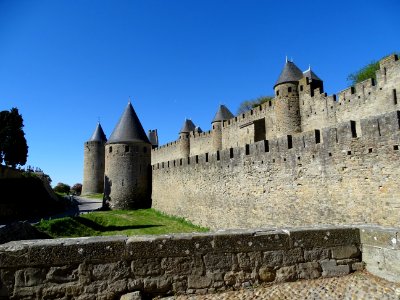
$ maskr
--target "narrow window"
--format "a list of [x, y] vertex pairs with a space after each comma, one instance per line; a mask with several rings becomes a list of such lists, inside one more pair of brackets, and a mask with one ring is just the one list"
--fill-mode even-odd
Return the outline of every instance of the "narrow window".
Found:
[[356, 122], [354, 121], [350, 121], [351, 125], [351, 129], [352, 137], [355, 138], [357, 137], [356, 126]]
[[272, 105], [272, 101], [267, 102], [269, 103], [269, 107], [273, 106]]
[[175, 168], [176, 165], [176, 161], [174, 159], [173, 164]]
[[230, 158], [233, 158], [234, 156], [233, 148], [230, 148]]
[[180, 159], [180, 166], [182, 166], [182, 159]]
[[109, 149], [109, 153], [113, 152], [112, 151], [112, 146], [110, 146]]
[[162, 168], [164, 168], [164, 162], [162, 162]]
[[397, 105], [397, 96], [396, 89], [393, 89], [393, 100], [395, 105]]
[[287, 143], [288, 149], [292, 149], [293, 148], [292, 135], [287, 135]]
[[129, 152], [129, 146], [125, 146], [125, 152]]
[[303, 85], [300, 85], [300, 91], [303, 91]]
[[368, 152], [371, 153], [372, 153], [373, 149], [371, 148], [369, 148]]
[[198, 164], [199, 160], [198, 161], [198, 156], [197, 154], [195, 158], [196, 164]]
[[288, 87], [288, 91], [289, 93], [292, 92], [292, 87]]
[[279, 96], [279, 90], [277, 90], [276, 93], [277, 96]]
[[398, 145], [394, 145], [393, 148], [395, 151], [399, 150], [399, 146]]
[[168, 160], [167, 165], [168, 169], [170, 166], [170, 162]]
[[[355, 93], [355, 89], [356, 88], [352, 87], [351, 87], [350, 91], [351, 89], [351, 94], [354, 94]], [[350, 101], [350, 100], [349, 99], [349, 101]]]
[[208, 159], [208, 152], [207, 154], [206, 152], [205, 157], [206, 162], [210, 161]]
[[190, 157], [188, 157], [187, 162], [189, 166], [190, 164]]
[[315, 143], [318, 144], [321, 142], [320, 130], [315, 130]]
[[220, 153], [218, 150], [216, 154], [217, 154], [217, 161], [221, 160], [220, 159]]
[[351, 155], [352, 152], [351, 151], [347, 151], [347, 155]]
[[248, 155], [250, 154], [249, 144], [246, 144], [245, 147], [245, 154]]
[[269, 141], [268, 140], [264, 140], [264, 150], [265, 152], [269, 152]]
[[330, 151], [328, 154], [331, 158], [332, 154]]

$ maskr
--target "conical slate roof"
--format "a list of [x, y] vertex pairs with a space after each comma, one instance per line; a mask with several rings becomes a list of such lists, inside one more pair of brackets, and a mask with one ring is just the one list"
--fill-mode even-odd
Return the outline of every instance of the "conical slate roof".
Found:
[[140, 121], [137, 116], [130, 102], [129, 102], [119, 121], [113, 131], [108, 141], [108, 144], [113, 143], [136, 142], [141, 142], [150, 143], [142, 126]]
[[214, 118], [211, 123], [219, 121], [222, 121], [230, 119], [234, 117], [234, 116], [225, 105], [220, 105], [220, 106]]
[[303, 76], [312, 80], [317, 80], [322, 81], [311, 69], [310, 67], [309, 69], [303, 72]]
[[274, 87], [280, 84], [290, 82], [294, 82], [298, 81], [303, 77], [303, 73], [294, 63], [290, 61], [286, 61], [285, 65], [279, 77], [274, 86]]
[[193, 122], [189, 119], [185, 119], [184, 123], [180, 131], [180, 133], [188, 133], [195, 130], [196, 127]]
[[101, 123], [98, 123], [94, 132], [90, 139], [88, 141], [105, 142], [107, 141], [106, 136], [100, 124]]

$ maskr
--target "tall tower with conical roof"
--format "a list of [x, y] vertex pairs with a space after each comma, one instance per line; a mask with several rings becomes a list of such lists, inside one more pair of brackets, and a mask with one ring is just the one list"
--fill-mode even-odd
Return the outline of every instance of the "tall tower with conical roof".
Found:
[[301, 120], [300, 113], [298, 84], [300, 79], [303, 77], [303, 73], [293, 62], [286, 60], [285, 65], [274, 87], [276, 101], [275, 102], [275, 113], [276, 121], [275, 128], [277, 137], [283, 136], [301, 131]]
[[105, 185], [104, 190], [105, 204], [113, 209], [133, 209], [150, 207], [151, 200], [151, 172], [150, 168], [151, 158], [151, 150], [152, 146], [130, 102], [129, 102], [119, 121], [106, 144], [105, 151]]
[[214, 118], [211, 123], [212, 125], [212, 142], [214, 151], [222, 150], [222, 133], [223, 121], [230, 119], [234, 117], [233, 115], [225, 105], [220, 105], [218, 110]]
[[82, 194], [103, 193], [104, 183], [105, 154], [104, 148], [106, 141], [106, 136], [99, 122], [93, 134], [89, 140], [84, 143], [84, 169], [82, 189]]
[[185, 119], [184, 123], [179, 133], [180, 147], [180, 153], [181, 157], [189, 157], [190, 155], [190, 132], [194, 131], [196, 128], [195, 124], [189, 119]]

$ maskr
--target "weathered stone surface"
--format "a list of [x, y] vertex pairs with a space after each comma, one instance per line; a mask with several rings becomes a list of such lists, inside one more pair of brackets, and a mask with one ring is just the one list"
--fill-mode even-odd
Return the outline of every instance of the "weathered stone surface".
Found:
[[357, 246], [351, 245], [343, 245], [345, 246], [340, 246], [332, 248], [331, 250], [332, 258], [335, 259], [339, 259], [354, 258], [360, 256], [360, 252]]
[[328, 249], [322, 248], [318, 248], [316, 249], [308, 250], [304, 250], [304, 260], [307, 261], [318, 261], [328, 259], [330, 258], [330, 250]]
[[70, 265], [66, 266], [56, 267], [51, 267], [48, 272], [46, 276], [46, 280], [50, 282], [59, 283], [63, 283], [67, 282], [76, 281], [78, 280], [78, 266]]
[[263, 282], [271, 282], [275, 280], [275, 276], [276, 276], [275, 272], [272, 268], [266, 267], [261, 267], [259, 270], [259, 279]]
[[188, 276], [188, 288], [195, 289], [199, 289], [211, 287], [212, 281], [209, 277], [205, 276], [197, 276], [191, 275], [193, 276]]
[[276, 272], [276, 281], [279, 282], [293, 281], [297, 280], [297, 273], [296, 266], [286, 266], [288, 267], [283, 267], [279, 268]]
[[298, 264], [297, 268], [298, 276], [299, 279], [315, 279], [320, 277], [321, 275], [321, 270], [320, 265], [316, 262], [309, 262], [305, 263], [302, 263]]
[[348, 265], [337, 265], [336, 261], [332, 259], [330, 260], [324, 260], [320, 262], [323, 271], [322, 274], [323, 277], [331, 277], [342, 276], [346, 275], [350, 273], [350, 266]]
[[144, 258], [142, 259], [135, 259], [133, 260], [131, 265], [132, 271], [135, 276], [153, 275], [157, 275], [161, 274], [161, 259], [159, 258]]
[[121, 262], [113, 263], [99, 264], [93, 265], [92, 272], [92, 276], [93, 280], [108, 280], [106, 279], [113, 281], [125, 278], [129, 278], [130, 276], [130, 268], [129, 263], [124, 261], [119, 261]]
[[125, 294], [121, 296], [120, 300], [142, 300], [142, 297], [140, 291], [135, 291], [137, 292], [133, 292]]
[[230, 253], [209, 253], [204, 256], [204, 261], [206, 269], [210, 271], [216, 270], [229, 271], [232, 267], [234, 260], [234, 255]]

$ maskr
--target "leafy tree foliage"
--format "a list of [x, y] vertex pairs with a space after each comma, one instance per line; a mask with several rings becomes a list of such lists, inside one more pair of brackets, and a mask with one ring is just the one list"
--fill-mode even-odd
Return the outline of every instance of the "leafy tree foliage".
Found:
[[69, 193], [71, 189], [71, 188], [68, 184], [62, 183], [61, 182], [57, 184], [53, 189], [54, 191], [58, 193], [62, 193], [69, 194]]
[[[352, 85], [361, 82], [370, 78], [372, 78], [376, 81], [376, 71], [380, 69], [379, 61], [371, 61], [370, 63], [362, 67], [362, 68], [355, 72], [350, 74], [347, 79], [351, 84]], [[388, 56], [383, 56], [380, 60], [386, 57]]]
[[14, 168], [18, 165], [23, 165], [26, 163], [28, 151], [28, 148], [23, 129], [23, 118], [19, 113], [17, 108], [13, 108], [9, 111], [0, 111], [0, 163], [4, 163]]
[[80, 195], [82, 190], [82, 184], [78, 183], [77, 183], [73, 185], [71, 189], [71, 191], [73, 194]]
[[349, 75], [347, 79], [352, 85], [361, 82], [370, 78], [372, 78], [376, 80], [376, 71], [379, 70], [379, 62], [377, 61], [373, 61], [363, 67], [359, 70]]
[[274, 97], [272, 96], [261, 96], [255, 99], [247, 100], [244, 101], [240, 104], [238, 109], [237, 114], [241, 114], [258, 106], [266, 102], [271, 101], [272, 101]]

